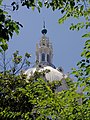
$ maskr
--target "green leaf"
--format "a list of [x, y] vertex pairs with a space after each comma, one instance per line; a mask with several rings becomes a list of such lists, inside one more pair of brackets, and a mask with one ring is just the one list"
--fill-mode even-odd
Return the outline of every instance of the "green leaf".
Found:
[[83, 35], [82, 37], [85, 38], [90, 37], [90, 32], [88, 32], [88, 33]]
[[81, 54], [81, 57], [85, 55], [86, 51], [85, 49]]
[[40, 1], [38, 1], [39, 7], [42, 7], [42, 2]]
[[14, 24], [13, 24], [15, 31], [18, 36], [19, 32], [19, 27], [16, 23]]
[[35, 7], [33, 6], [31, 7], [34, 12], [35, 8]]
[[6, 44], [2, 45], [1, 46], [2, 48], [5, 52], [8, 48], [8, 45]]
[[8, 14], [8, 12], [6, 11], [4, 11], [3, 14]]
[[86, 57], [89, 58], [90, 58], [90, 52], [89, 50], [86, 54]]
[[25, 57], [30, 58], [32, 56], [30, 54], [26, 52], [25, 55]]
[[3, 0], [0, 0], [0, 5], [1, 5]]
[[6, 51], [8, 49], [8, 45], [4, 39], [3, 38], [1, 42], [3, 43], [0, 45], [3, 50]]
[[82, 63], [81, 66], [81, 68], [85, 67], [85, 63]]
[[90, 87], [86, 86], [84, 89], [84, 92], [90, 91]]
[[59, 24], [65, 23], [64, 22], [67, 18], [65, 14], [63, 17], [58, 20]]
[[87, 40], [85, 43], [85, 45], [89, 44], [90, 46], [90, 40]]

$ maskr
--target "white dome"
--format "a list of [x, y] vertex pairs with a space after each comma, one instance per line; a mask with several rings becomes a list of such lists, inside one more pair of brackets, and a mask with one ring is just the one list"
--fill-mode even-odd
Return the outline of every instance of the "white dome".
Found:
[[[40, 72], [44, 70], [50, 70], [50, 72], [46, 73], [45, 76], [46, 80], [50, 81], [61, 80], [63, 78], [67, 78], [67, 74], [66, 76], [65, 74], [50, 66], [46, 66], [42, 68], [40, 66], [38, 70]], [[28, 78], [33, 75], [36, 70], [36, 67], [32, 68], [31, 68], [25, 71], [25, 75], [26, 73]]]

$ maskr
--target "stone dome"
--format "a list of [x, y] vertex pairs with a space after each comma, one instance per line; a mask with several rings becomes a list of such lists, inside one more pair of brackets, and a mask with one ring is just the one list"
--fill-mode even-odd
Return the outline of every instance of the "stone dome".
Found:
[[[45, 76], [46, 80], [50, 81], [51, 82], [57, 80], [59, 80], [67, 78], [67, 74], [66, 76], [65, 74], [50, 66], [45, 66], [43, 67], [38, 67], [38, 72], [41, 72], [45, 70], [49, 70], [50, 71], [46, 73]], [[27, 75], [28, 78], [33, 75], [36, 70], [37, 72], [37, 68], [35, 67], [31, 68], [30, 68], [24, 72], [26, 73], [24, 74], [28, 74]]]

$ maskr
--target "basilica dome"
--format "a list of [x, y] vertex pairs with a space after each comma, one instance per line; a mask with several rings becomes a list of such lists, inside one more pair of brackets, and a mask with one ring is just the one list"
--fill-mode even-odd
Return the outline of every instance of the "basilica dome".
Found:
[[28, 78], [34, 74], [36, 72], [34, 71], [42, 72], [46, 70], [47, 70], [49, 71], [45, 73], [45, 79], [51, 82], [57, 80], [59, 80], [67, 78], [67, 75], [62, 72], [61, 72], [57, 69], [54, 68], [50, 66], [42, 66], [44, 67], [40, 66], [39, 68], [38, 66], [38, 69], [35, 67], [29, 69], [25, 71], [25, 75], [26, 73]]

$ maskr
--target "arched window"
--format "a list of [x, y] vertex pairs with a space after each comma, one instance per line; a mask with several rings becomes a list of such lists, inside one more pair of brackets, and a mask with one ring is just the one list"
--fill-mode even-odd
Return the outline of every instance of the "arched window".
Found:
[[51, 63], [50, 62], [50, 57], [48, 53], [47, 55], [47, 62]]
[[46, 54], [42, 53], [42, 61], [45, 61], [45, 55]]

